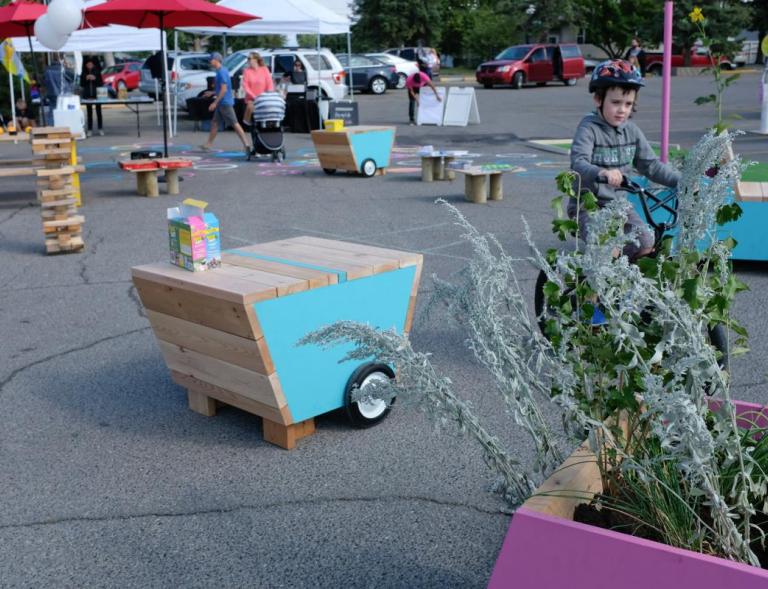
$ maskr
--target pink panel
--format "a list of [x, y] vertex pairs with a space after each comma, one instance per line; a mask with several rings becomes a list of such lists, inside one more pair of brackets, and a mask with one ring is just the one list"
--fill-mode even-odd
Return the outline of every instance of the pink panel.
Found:
[[514, 516], [489, 583], [491, 589], [544, 589], [571, 588], [607, 589], [764, 589], [768, 586], [768, 571], [626, 535], [520, 508]]
[[[531, 511], [523, 507], [518, 510], [513, 518], [489, 583], [491, 589], [568, 588], [613, 589], [768, 589], [768, 571], [722, 559], [668, 546], [655, 542]], [[749, 419], [764, 427], [768, 424], [768, 409], [760, 405], [736, 401], [737, 414], [750, 414]]]

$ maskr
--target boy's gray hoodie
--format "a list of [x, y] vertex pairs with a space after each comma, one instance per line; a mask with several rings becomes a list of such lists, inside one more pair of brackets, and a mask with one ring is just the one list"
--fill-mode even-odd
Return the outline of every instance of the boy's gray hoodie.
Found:
[[672, 167], [659, 161], [641, 130], [630, 120], [617, 127], [613, 127], [596, 112], [582, 118], [573, 140], [571, 150], [571, 168], [581, 176], [581, 189], [593, 192], [598, 198], [598, 203], [601, 207], [609, 200], [618, 197], [617, 189], [607, 184], [596, 184], [595, 180], [602, 169], [618, 169], [627, 176], [633, 168], [654, 182], [669, 187], [676, 187], [682, 175]]

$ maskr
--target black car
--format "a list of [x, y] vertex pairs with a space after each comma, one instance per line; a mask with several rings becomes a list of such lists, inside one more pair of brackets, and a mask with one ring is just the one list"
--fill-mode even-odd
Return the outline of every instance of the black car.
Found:
[[347, 73], [347, 81], [351, 80], [353, 90], [368, 91], [374, 94], [384, 94], [388, 88], [397, 88], [398, 76], [395, 67], [384, 63], [376, 59], [355, 53], [349, 56], [349, 60], [346, 54], [336, 54], [339, 60]]

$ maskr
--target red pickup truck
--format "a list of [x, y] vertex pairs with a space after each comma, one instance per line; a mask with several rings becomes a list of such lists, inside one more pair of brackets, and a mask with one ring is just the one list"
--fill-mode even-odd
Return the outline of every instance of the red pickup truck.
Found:
[[[687, 67], [709, 67], [711, 63], [710, 55], [707, 49], [703, 47], [695, 47], [690, 49], [690, 62]], [[661, 75], [663, 64], [663, 52], [645, 52], [645, 71], [657, 75]], [[672, 67], [685, 67], [683, 54], [675, 53], [671, 55], [672, 61]], [[735, 66], [730, 60], [723, 56], [720, 56], [720, 66], [724, 69], [733, 69]]]

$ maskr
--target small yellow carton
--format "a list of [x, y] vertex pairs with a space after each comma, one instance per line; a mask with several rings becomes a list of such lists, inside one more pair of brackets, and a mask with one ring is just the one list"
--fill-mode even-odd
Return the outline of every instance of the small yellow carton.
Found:
[[344, 123], [343, 119], [329, 119], [324, 122], [325, 130], [335, 132], [342, 131], [344, 128]]

